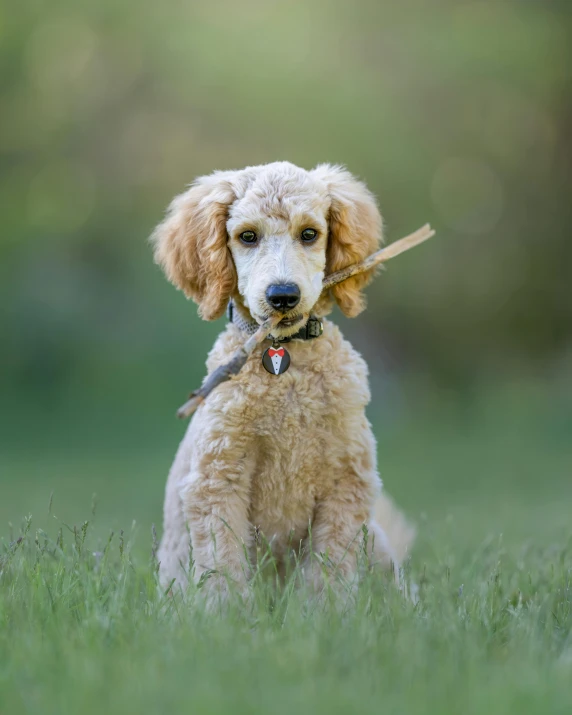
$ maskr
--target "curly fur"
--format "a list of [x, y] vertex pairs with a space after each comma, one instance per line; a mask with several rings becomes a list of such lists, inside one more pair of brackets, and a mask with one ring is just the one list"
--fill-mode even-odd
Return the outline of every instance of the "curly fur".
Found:
[[[382, 496], [377, 468], [375, 440], [364, 412], [370, 398], [365, 363], [332, 322], [324, 320], [324, 336], [311, 342], [292, 341], [288, 346], [292, 361], [289, 371], [278, 377], [266, 373], [261, 364], [262, 348], [254, 353], [236, 378], [219, 386], [197, 411], [180, 446], [167, 483], [164, 517], [164, 533], [159, 553], [161, 582], [185, 581], [192, 546], [195, 579], [214, 571], [221, 576], [208, 578], [205, 589], [210, 602], [226, 595], [229, 580], [245, 591], [255, 553], [255, 533], [266, 540], [283, 572], [292, 553], [305, 554], [304, 571], [310, 584], [319, 589], [323, 568], [310, 554], [323, 554], [336, 573], [351, 581], [357, 570], [357, 554], [364, 524], [369, 526], [371, 559], [385, 567], [404, 558], [414, 532], [388, 499]], [[293, 281], [301, 287], [301, 303], [284, 318], [294, 322], [280, 327], [276, 334], [288, 337], [312, 313], [323, 317], [335, 300], [347, 316], [354, 316], [364, 308], [362, 290], [373, 274], [357, 276], [333, 288], [329, 296], [320, 296], [322, 276], [372, 254], [381, 240], [381, 219], [375, 199], [364, 185], [341, 167], [322, 165], [308, 172], [284, 161], [234, 172], [219, 172], [199, 179], [171, 204], [166, 218], [153, 235], [156, 259], [170, 280], [198, 303], [201, 316], [212, 320], [221, 314], [231, 296], [244, 316], [262, 321], [272, 312], [263, 296], [269, 283]], [[207, 362], [209, 372], [227, 360], [245, 338], [234, 325], [228, 325], [213, 347]], [[240, 233], [252, 229], [261, 237], [256, 247], [243, 245]], [[299, 240], [300, 232], [309, 225], [317, 231], [317, 239], [309, 246]]]
[[157, 228], [152, 237], [155, 247], [155, 259], [163, 268], [169, 280], [199, 304], [200, 316], [207, 320], [213, 320], [221, 316], [236, 284], [236, 273], [226, 244], [226, 226], [228, 207], [235, 197], [231, 183], [223, 172], [210, 177], [203, 177], [197, 180], [187, 192], [176, 197], [171, 204], [164, 222]]

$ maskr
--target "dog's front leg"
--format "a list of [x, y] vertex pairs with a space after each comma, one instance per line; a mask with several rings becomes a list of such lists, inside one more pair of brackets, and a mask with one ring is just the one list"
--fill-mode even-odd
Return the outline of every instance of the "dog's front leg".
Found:
[[200, 583], [208, 604], [212, 609], [227, 600], [233, 590], [246, 596], [250, 566], [248, 555], [254, 536], [248, 517], [250, 501], [250, 483], [252, 468], [252, 457], [243, 439], [237, 438], [233, 441], [215, 436], [203, 439], [203, 444], [208, 445], [196, 454], [193, 469], [185, 481], [181, 493], [183, 508], [188, 521], [191, 538], [195, 580]]
[[361, 475], [350, 467], [342, 476], [333, 480], [331, 487], [318, 503], [311, 528], [309, 560], [305, 568], [306, 579], [311, 588], [317, 592], [321, 591], [327, 581], [338, 590], [355, 584], [358, 570], [358, 555], [364, 539], [363, 526], [368, 523], [373, 502], [380, 483], [377, 475], [373, 472]]

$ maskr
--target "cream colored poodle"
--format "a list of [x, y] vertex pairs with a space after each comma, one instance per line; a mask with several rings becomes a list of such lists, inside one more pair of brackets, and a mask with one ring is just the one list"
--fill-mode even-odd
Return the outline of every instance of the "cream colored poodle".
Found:
[[198, 409], [181, 444], [168, 479], [164, 511], [164, 532], [159, 552], [161, 584], [168, 586], [175, 578], [183, 585], [187, 577], [202, 579], [208, 603], [216, 603], [234, 588], [246, 594], [259, 538], [268, 544], [283, 573], [294, 555], [302, 560], [303, 574], [312, 588], [320, 589], [328, 575], [333, 585], [356, 582], [359, 555], [365, 541], [372, 562], [386, 567], [401, 562], [413, 537], [413, 530], [387, 498], [380, 496], [381, 484], [376, 465], [376, 443], [364, 410], [370, 399], [366, 364], [331, 321], [321, 320], [335, 302], [347, 316], [355, 316], [365, 307], [361, 291], [372, 275], [358, 275], [334, 287], [328, 295], [321, 295], [322, 277], [375, 252], [381, 240], [382, 223], [376, 202], [366, 186], [341, 167], [324, 164], [309, 172], [284, 161], [234, 171], [222, 171], [200, 178], [172, 202], [166, 217], [152, 235], [156, 259], [170, 280], [198, 305], [200, 315], [209, 321], [221, 317], [231, 301], [230, 321], [214, 345], [207, 362], [209, 372], [226, 361], [265, 318], [278, 313], [284, 316], [270, 341], [254, 352], [238, 376], [216, 388]]

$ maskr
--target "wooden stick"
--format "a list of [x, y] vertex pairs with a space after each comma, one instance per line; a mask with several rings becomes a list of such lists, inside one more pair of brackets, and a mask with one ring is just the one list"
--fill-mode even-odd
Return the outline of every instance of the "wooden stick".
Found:
[[366, 271], [420, 244], [435, 235], [435, 231], [431, 229], [428, 223], [415, 232], [395, 242], [371, 255], [359, 262], [346, 267], [325, 277], [323, 284], [323, 290], [326, 290], [339, 283], [355, 275]]
[[262, 323], [256, 332], [239, 348], [235, 352], [229, 362], [216, 368], [211, 374], [206, 377], [200, 388], [191, 393], [187, 402], [178, 409], [177, 414], [178, 418], [188, 418], [206, 398], [214, 388], [223, 382], [228, 380], [234, 375], [238, 374], [257, 345], [263, 342], [271, 331], [281, 320], [283, 316], [274, 316]]
[[[283, 316], [275, 316], [266, 320], [250, 338], [239, 348], [235, 352], [229, 362], [217, 368], [204, 379], [202, 386], [191, 394], [188, 401], [178, 409], [177, 414], [178, 418], [186, 418], [193, 414], [198, 407], [215, 387], [238, 374], [255, 348], [266, 339], [273, 329], [281, 320]], [[369, 256], [364, 260], [346, 267], [326, 277], [323, 283], [323, 290], [327, 290], [333, 286], [355, 275], [371, 269], [380, 264], [416, 246], [432, 237], [435, 233], [427, 223], [415, 232], [397, 241]]]

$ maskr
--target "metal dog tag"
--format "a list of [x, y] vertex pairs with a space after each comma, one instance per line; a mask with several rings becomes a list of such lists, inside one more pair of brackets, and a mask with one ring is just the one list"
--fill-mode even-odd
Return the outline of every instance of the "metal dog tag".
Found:
[[277, 375], [281, 374], [287, 371], [290, 365], [290, 356], [287, 350], [282, 345], [274, 344], [263, 353], [262, 359], [262, 363], [264, 367], [270, 374]]

